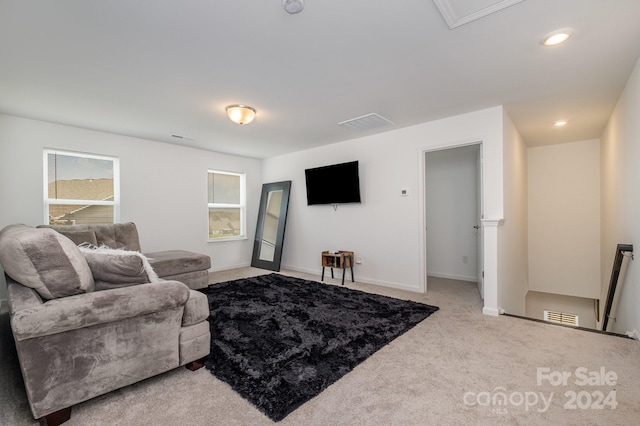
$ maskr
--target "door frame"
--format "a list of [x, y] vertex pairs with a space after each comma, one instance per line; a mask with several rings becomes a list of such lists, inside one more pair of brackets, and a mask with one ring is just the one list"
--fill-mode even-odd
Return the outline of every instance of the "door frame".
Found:
[[[427, 276], [428, 276], [426, 256], [427, 234], [426, 223], [426, 204], [427, 200], [426, 193], [426, 154], [433, 152], [475, 145], [479, 145], [479, 153], [481, 166], [483, 164], [483, 141], [480, 139], [471, 139], [451, 144], [446, 144], [419, 148], [419, 166], [420, 172], [419, 190], [420, 230], [420, 280], [421, 292], [426, 293], [428, 288]], [[477, 256], [482, 260], [482, 264], [478, 269], [481, 275], [484, 270], [484, 234], [482, 225], [481, 223], [479, 235], [480, 240], [478, 244], [480, 251]], [[481, 180], [478, 184], [480, 188], [479, 199], [479, 208], [484, 209], [484, 193], [483, 189], [484, 181], [484, 169], [481, 167], [479, 173]], [[479, 214], [480, 218], [484, 218], [483, 210], [479, 210]], [[479, 275], [478, 280], [479, 287], [483, 277]]]
[[476, 226], [478, 226], [477, 231], [477, 278], [478, 287], [482, 301], [484, 299], [484, 255], [483, 251], [484, 243], [484, 229], [482, 221], [484, 218], [484, 199], [483, 194], [484, 190], [483, 173], [483, 144], [480, 142], [477, 160], [477, 212], [478, 218]]

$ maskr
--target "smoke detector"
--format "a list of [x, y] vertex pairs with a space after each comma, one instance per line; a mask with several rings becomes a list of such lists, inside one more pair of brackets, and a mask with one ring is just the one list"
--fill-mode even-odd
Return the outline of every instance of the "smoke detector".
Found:
[[285, 10], [290, 14], [294, 14], [298, 13], [302, 11], [304, 7], [304, 0], [283, 0], [283, 5]]

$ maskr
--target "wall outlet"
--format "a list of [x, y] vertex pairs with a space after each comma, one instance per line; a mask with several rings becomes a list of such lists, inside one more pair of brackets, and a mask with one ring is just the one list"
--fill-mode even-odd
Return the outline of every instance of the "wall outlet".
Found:
[[468, 264], [469, 259], [468, 256], [467, 257], [466, 255], [462, 257], [462, 263], [467, 264]]
[[359, 256], [355, 258], [355, 263], [358, 264], [362, 264], [363, 262], [363, 261], [362, 257]]

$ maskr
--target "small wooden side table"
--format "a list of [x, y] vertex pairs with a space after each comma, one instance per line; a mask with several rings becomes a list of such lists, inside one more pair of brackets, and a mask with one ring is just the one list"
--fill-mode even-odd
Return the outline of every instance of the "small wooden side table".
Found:
[[328, 251], [323, 251], [321, 260], [322, 264], [322, 276], [321, 281], [325, 280], [324, 279], [325, 266], [331, 268], [331, 277], [334, 278], [334, 269], [343, 269], [342, 280], [342, 284], [343, 286], [347, 267], [351, 269], [351, 274], [352, 282], [354, 282], [353, 261], [354, 263], [354, 252], [350, 251], [339, 251], [336, 253], [332, 253]]

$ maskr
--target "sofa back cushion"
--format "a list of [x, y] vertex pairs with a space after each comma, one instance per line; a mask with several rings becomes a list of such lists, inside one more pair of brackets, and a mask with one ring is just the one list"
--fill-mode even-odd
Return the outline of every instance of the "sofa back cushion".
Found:
[[[97, 246], [101, 246], [105, 245], [114, 249], [123, 249], [135, 251], [141, 251], [137, 227], [133, 222], [127, 223], [106, 224], [84, 225], [39, 225], [38, 228], [51, 228], [68, 237], [78, 244], [86, 242]], [[92, 236], [95, 236], [95, 240]]]
[[5, 227], [0, 233], [0, 261], [6, 273], [14, 280], [28, 287], [32, 288], [44, 299], [54, 299], [94, 291], [94, 281], [89, 267], [84, 257], [76, 245], [68, 238], [51, 229], [44, 228], [40, 229], [18, 224]]
[[69, 231], [67, 232], [59, 230], [57, 231], [73, 241], [76, 245], [85, 244], [97, 245], [97, 238], [95, 232], [92, 230], [83, 230]]

